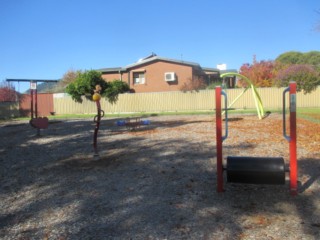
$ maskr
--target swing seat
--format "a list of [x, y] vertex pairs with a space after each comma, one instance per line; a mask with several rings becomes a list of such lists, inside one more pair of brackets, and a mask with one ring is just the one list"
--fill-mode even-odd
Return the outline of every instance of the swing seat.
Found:
[[49, 123], [49, 121], [47, 117], [37, 117], [39, 118], [34, 118], [30, 120], [30, 125], [35, 128], [40, 129], [46, 129], [48, 127]]

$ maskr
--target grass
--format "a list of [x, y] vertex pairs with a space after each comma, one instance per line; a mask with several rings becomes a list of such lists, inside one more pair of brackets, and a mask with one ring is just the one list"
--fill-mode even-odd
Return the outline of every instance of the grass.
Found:
[[[300, 118], [313, 122], [318, 123], [320, 123], [320, 108], [297, 108], [297, 117]], [[230, 114], [256, 114], [256, 110], [254, 109], [236, 109], [228, 112]], [[265, 112], [277, 113], [282, 114], [282, 109], [265, 109]], [[288, 111], [287, 109], [287, 113], [288, 115]]]
[[298, 109], [297, 114], [298, 112], [298, 117], [299, 117], [312, 122], [319, 123], [320, 125], [320, 108], [300, 108], [302, 109]]
[[[128, 113], [123, 113], [105, 114], [104, 117], [107, 118], [119, 118], [138, 117], [146, 117], [161, 116], [165, 116], [186, 115], [213, 115], [215, 111], [196, 111], [184, 112], [180, 112], [176, 111], [178, 112], [148, 112]], [[92, 118], [97, 114], [82, 114], [84, 115], [78, 114], [65, 114], [61, 115], [49, 116], [49, 119], [62, 119], [87, 118]]]
[[[170, 112], [159, 112], [149, 113], [145, 112], [135, 113], [123, 113], [109, 114], [105, 114], [104, 118], [117, 118], [140, 117], [144, 117], [144, 118], [156, 116], [168, 116], [191, 115], [214, 115], [216, 111], [212, 110], [213, 111], [186, 111], [178, 112], [180, 111]], [[320, 123], [320, 108], [297, 108], [297, 116], [312, 122]], [[63, 114], [61, 115], [48, 116], [49, 120], [62, 119], [83, 119], [94, 118], [95, 114]], [[256, 114], [256, 109], [230, 109], [227, 114]], [[282, 114], [282, 109], [265, 109], [265, 112], [277, 113]], [[13, 120], [28, 120], [31, 118], [25, 117], [23, 118], [16, 118]]]
[[[153, 112], [155, 113], [150, 112], [128, 113], [105, 114], [105, 118], [112, 117], [117, 117], [121, 118], [132, 117], [139, 117], [137, 116], [144, 117], [160, 116], [191, 115], [214, 115], [215, 111], [213, 110], [211, 111], [188, 111], [160, 112]], [[299, 117], [311, 119], [313, 115], [318, 118], [320, 118], [320, 108], [298, 108], [297, 110], [297, 114]], [[95, 114], [66, 114], [68, 115], [63, 115], [51, 116], [50, 119], [59, 118], [90, 118], [95, 116]], [[230, 109], [227, 114], [256, 114], [256, 110], [254, 109]], [[277, 113], [282, 114], [282, 109], [266, 109], [265, 112]]]

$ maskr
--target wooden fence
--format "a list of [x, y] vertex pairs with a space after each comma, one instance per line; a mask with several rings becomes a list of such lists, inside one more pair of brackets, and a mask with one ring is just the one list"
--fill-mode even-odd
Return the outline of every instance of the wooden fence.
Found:
[[[101, 102], [102, 109], [107, 113], [164, 112], [211, 111], [215, 109], [215, 90], [204, 90], [197, 92], [177, 92], [145, 93], [121, 94], [116, 104], [111, 104], [102, 98]], [[38, 95], [38, 106], [39, 116], [47, 116], [54, 112], [57, 114], [83, 114], [96, 113], [96, 105], [92, 102], [84, 99], [82, 104], [74, 102], [71, 97], [63, 93], [57, 94], [48, 94]], [[20, 103], [14, 102], [8, 102], [0, 103], [0, 119], [23, 116], [28, 116], [30, 112], [30, 96], [26, 95]], [[282, 109], [282, 98], [283, 88], [260, 88], [258, 91], [262, 99], [263, 103], [265, 109]], [[317, 90], [309, 94], [297, 93], [297, 107], [307, 107], [320, 108], [320, 86]], [[248, 90], [232, 107], [242, 109], [255, 109], [255, 104], [251, 90]], [[243, 89], [227, 89], [229, 103], [242, 93]]]
[[[197, 92], [174, 92], [152, 93], [144, 93], [120, 94], [117, 103], [112, 105], [102, 98], [101, 102], [101, 106], [105, 113], [122, 113], [145, 112], [160, 112], [203, 111], [215, 110], [215, 90], [204, 90]], [[85, 99], [84, 98], [82, 104], [74, 102], [71, 97], [66, 94], [54, 94], [54, 112], [57, 114], [77, 114], [96, 113], [96, 107], [94, 103]], [[260, 88], [258, 91], [262, 99], [265, 109], [282, 109], [282, 98], [283, 88]], [[297, 93], [297, 107], [320, 107], [320, 87], [318, 89], [310, 94]], [[234, 108], [245, 109], [251, 109], [256, 108], [251, 90], [248, 90], [233, 106]], [[227, 89], [229, 103], [237, 97], [244, 89]]]
[[[53, 94], [51, 93], [38, 93], [37, 96], [37, 115], [40, 116], [47, 116], [52, 115], [50, 114], [54, 112]], [[26, 117], [26, 116], [30, 117], [31, 115], [31, 96], [28, 94], [24, 94], [21, 96], [20, 103], [20, 116]], [[35, 98], [34, 100], [33, 99], [35, 105]]]
[[[17, 117], [30, 117], [31, 115], [31, 96], [28, 94], [23, 94], [19, 96], [19, 100], [16, 102], [0, 102], [0, 119], [3, 119]], [[54, 110], [53, 101], [53, 94], [51, 93], [39, 93], [41, 94], [37, 94], [37, 112], [38, 116], [48, 116], [52, 114], [53, 114]], [[35, 98], [34, 100], [34, 108], [35, 106]]]
[[19, 102], [0, 102], [0, 119], [7, 119], [11, 118], [18, 117], [20, 116], [19, 107]]

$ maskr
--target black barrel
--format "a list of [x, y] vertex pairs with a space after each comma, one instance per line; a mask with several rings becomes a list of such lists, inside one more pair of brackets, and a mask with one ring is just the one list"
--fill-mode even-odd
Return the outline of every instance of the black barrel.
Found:
[[227, 182], [239, 183], [260, 184], [285, 184], [285, 166], [284, 159], [280, 157], [255, 157], [233, 156], [227, 156], [227, 168], [226, 166], [227, 173]]

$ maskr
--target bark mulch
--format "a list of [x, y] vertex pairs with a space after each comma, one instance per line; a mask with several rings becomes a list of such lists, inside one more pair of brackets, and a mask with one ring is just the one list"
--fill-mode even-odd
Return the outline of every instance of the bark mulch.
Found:
[[[290, 195], [288, 183], [274, 186], [237, 184], [225, 183], [225, 193], [216, 193], [216, 164], [215, 121], [214, 116], [157, 116], [148, 118], [152, 123], [133, 132], [115, 124], [116, 119], [103, 119], [98, 138], [100, 160], [94, 162], [92, 145], [94, 125], [93, 121], [80, 119], [51, 122], [48, 129], [41, 131], [41, 137], [36, 137], [36, 131], [26, 122], [0, 122], [0, 239], [260, 239], [320, 239], [320, 124], [298, 119], [299, 194], [294, 197]], [[272, 114], [262, 121], [252, 115], [231, 115], [229, 123], [229, 137], [223, 144], [223, 155], [283, 157], [287, 162], [289, 158], [289, 145], [282, 135], [282, 115]]]

